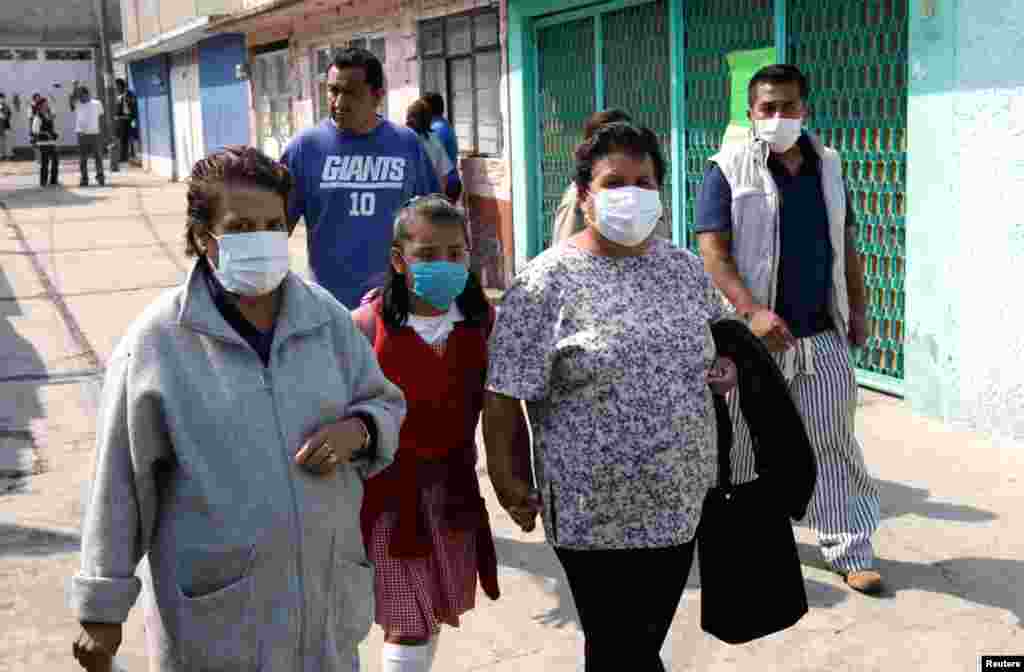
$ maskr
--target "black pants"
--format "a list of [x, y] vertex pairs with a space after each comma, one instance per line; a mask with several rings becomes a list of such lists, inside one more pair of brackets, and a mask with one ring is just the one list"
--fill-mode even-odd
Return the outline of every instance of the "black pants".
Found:
[[131, 157], [132, 132], [131, 119], [117, 119], [117, 129], [119, 158], [120, 162], [127, 162]]
[[55, 185], [58, 183], [58, 169], [59, 165], [57, 148], [53, 145], [38, 145], [40, 157], [40, 186]]
[[104, 170], [102, 156], [102, 136], [99, 134], [89, 134], [79, 133], [79, 158], [81, 181], [84, 185], [88, 183], [88, 161], [90, 157], [94, 159], [96, 170], [96, 176], [98, 181], [102, 183], [104, 180]]
[[695, 543], [691, 542], [679, 546], [651, 549], [605, 550], [570, 550], [556, 547], [555, 552], [565, 571], [585, 637], [585, 672], [666, 672], [659, 654], [679, 604], [692, 565]]

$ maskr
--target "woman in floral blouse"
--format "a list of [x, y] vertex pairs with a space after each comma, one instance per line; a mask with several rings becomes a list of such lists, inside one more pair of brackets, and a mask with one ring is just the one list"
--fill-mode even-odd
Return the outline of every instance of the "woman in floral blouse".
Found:
[[[716, 476], [716, 438], [712, 391], [723, 392], [735, 383], [735, 369], [729, 361], [716, 359], [709, 323], [723, 317], [723, 308], [698, 257], [652, 234], [663, 213], [659, 190], [665, 178], [665, 162], [653, 132], [624, 123], [610, 123], [577, 149], [576, 185], [587, 228], [533, 260], [505, 295], [491, 342], [484, 424], [489, 472], [500, 502], [525, 531], [532, 530], [536, 513], [542, 513], [545, 531], [566, 573], [585, 635], [586, 672], [629, 669], [635, 672], [664, 672], [659, 653], [686, 583], [694, 552], [694, 536], [705, 496]], [[527, 402], [533, 438], [533, 465], [522, 403]]]

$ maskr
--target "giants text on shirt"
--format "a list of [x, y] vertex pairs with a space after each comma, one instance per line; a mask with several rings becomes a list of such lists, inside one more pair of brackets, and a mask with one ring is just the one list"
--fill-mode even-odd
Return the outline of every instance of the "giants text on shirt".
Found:
[[306, 221], [309, 258], [313, 278], [349, 308], [357, 308], [360, 299], [368, 290], [383, 283], [389, 265], [394, 217], [400, 207], [411, 197], [439, 191], [439, 184], [434, 171], [414, 132], [384, 121], [365, 136], [339, 130], [329, 119], [295, 138], [285, 151], [283, 159], [296, 180], [289, 204], [289, 215], [294, 221], [301, 217]]

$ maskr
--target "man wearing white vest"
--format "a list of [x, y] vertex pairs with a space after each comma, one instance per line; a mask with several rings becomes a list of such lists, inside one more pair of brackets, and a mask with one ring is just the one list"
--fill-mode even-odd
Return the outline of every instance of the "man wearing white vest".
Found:
[[[749, 82], [748, 95], [752, 134], [748, 140], [728, 143], [712, 157], [696, 205], [696, 231], [705, 266], [718, 288], [775, 355], [799, 407], [818, 461], [818, 481], [807, 520], [816, 531], [823, 557], [851, 588], [871, 595], [882, 591], [882, 580], [875, 568], [871, 539], [880, 519], [878, 489], [867, 468], [853, 429], [857, 389], [848, 346], [863, 347], [867, 338], [866, 301], [862, 262], [855, 246], [856, 224], [846, 193], [839, 154], [801, 127], [807, 115], [808, 82], [803, 74], [792, 65], [773, 65], [760, 69]], [[745, 482], [756, 478], [750, 435], [740, 414], [737, 392], [729, 399], [736, 433], [732, 457], [734, 481]]]

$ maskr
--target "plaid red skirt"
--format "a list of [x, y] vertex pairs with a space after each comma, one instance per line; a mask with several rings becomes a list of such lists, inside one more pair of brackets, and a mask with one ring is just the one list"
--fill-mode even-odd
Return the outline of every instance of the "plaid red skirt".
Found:
[[460, 616], [474, 607], [477, 583], [476, 532], [449, 530], [442, 517], [446, 497], [446, 486], [439, 482], [424, 491], [422, 502], [433, 545], [433, 554], [423, 558], [395, 558], [389, 554], [388, 547], [396, 528], [397, 513], [383, 513], [374, 526], [370, 555], [375, 568], [376, 621], [388, 635], [426, 640], [440, 632], [441, 623], [458, 628]]

